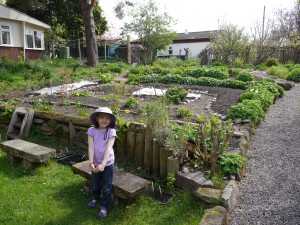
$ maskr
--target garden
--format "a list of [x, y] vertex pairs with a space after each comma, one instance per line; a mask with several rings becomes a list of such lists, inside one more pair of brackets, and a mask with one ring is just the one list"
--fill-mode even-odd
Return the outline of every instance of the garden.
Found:
[[[173, 156], [180, 159], [180, 168], [187, 165], [190, 170], [203, 170], [207, 178], [212, 180], [216, 188], [222, 189], [231, 176], [237, 174], [247, 160], [244, 155], [228, 152], [238, 147], [232, 133], [238, 119], [254, 127], [263, 121], [265, 112], [276, 100], [284, 95], [285, 90], [274, 82], [275, 78], [298, 82], [300, 78], [300, 65], [291, 63], [281, 64], [275, 59], [270, 59], [260, 66], [244, 65], [236, 62], [230, 67], [220, 62], [205, 66], [199, 65], [196, 60], [160, 59], [149, 65], [135, 66], [120, 62], [102, 61], [97, 68], [87, 67], [73, 59], [58, 59], [52, 60], [45, 58], [40, 60], [11, 62], [6, 57], [2, 57], [0, 65], [0, 100], [2, 112], [0, 117], [11, 117], [15, 107], [33, 108], [38, 111], [55, 115], [58, 113], [87, 118], [94, 109], [100, 106], [109, 106], [117, 116], [118, 136], [122, 137], [127, 130], [130, 122], [140, 122], [151, 128], [153, 135], [161, 145], [167, 146], [173, 150]], [[1, 151], [0, 156], [1, 163], [0, 180], [2, 184], [1, 198], [3, 202], [1, 210], [11, 212], [0, 217], [0, 222], [6, 224], [10, 221], [17, 223], [39, 224], [43, 223], [66, 224], [72, 221], [79, 224], [92, 224], [96, 223], [91, 212], [84, 207], [88, 200], [81, 190], [82, 178], [72, 176], [70, 168], [52, 160], [47, 167], [42, 167], [35, 171], [29, 171], [16, 167], [12, 169], [6, 154]], [[133, 204], [126, 206], [125, 214], [122, 207], [117, 205], [103, 224], [146, 224], [198, 224], [204, 212], [203, 204], [194, 199], [191, 193], [175, 188], [175, 174], [167, 174], [166, 178], [153, 177], [146, 168], [140, 168], [121, 157], [117, 162], [117, 166], [144, 177], [150, 177], [164, 189], [175, 194], [174, 199], [167, 205], [161, 206], [150, 196], [140, 197]], [[69, 145], [69, 143], [58, 143], [58, 140], [38, 132], [33, 128], [27, 140], [47, 146]], [[269, 78], [257, 81], [251, 72], [255, 70], [265, 71], [270, 75]], [[90, 84], [77, 88], [69, 89], [68, 84], [80, 83], [83, 79]], [[1, 141], [5, 135], [7, 126], [1, 125]], [[50, 94], [38, 94], [45, 87], [50, 88]], [[53, 89], [58, 86], [60, 90], [54, 93]]]

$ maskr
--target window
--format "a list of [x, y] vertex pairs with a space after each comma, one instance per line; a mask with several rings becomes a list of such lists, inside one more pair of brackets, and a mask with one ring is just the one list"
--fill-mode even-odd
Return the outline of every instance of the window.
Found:
[[169, 47], [169, 55], [172, 55], [173, 53], [172, 47]]
[[26, 46], [27, 48], [40, 49], [42, 48], [42, 32], [38, 31], [28, 30], [25, 31], [26, 39]]
[[0, 34], [1, 32], [0, 41], [0, 45], [11, 45], [11, 38], [10, 27], [6, 25], [1, 25], [0, 28]]

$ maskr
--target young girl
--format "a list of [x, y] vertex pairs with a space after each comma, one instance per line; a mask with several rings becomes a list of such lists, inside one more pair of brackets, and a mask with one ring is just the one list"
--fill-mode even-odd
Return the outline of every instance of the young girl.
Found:
[[106, 107], [96, 109], [90, 116], [90, 119], [94, 126], [89, 128], [87, 132], [88, 136], [88, 146], [89, 165], [92, 171], [92, 177], [93, 199], [88, 205], [89, 208], [94, 208], [99, 200], [101, 191], [102, 191], [102, 196], [100, 206], [101, 211], [99, 212], [98, 217], [100, 219], [107, 216], [107, 212], [109, 204], [111, 198], [112, 188], [112, 184], [114, 169], [114, 154], [113, 147], [116, 137], [116, 130], [114, 129], [116, 126], [116, 118], [110, 109]]

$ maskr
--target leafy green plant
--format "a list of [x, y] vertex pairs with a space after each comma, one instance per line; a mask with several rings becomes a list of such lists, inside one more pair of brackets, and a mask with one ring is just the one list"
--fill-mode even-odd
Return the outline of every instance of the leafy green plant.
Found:
[[65, 106], [67, 106], [71, 105], [71, 101], [67, 99], [65, 99], [63, 100], [58, 104]]
[[287, 79], [288, 73], [289, 73], [289, 69], [286, 68], [282, 66], [272, 66], [268, 68], [267, 68], [266, 72], [274, 77], [283, 79]]
[[8, 117], [12, 115], [14, 111], [14, 107], [13, 107], [10, 105], [6, 105], [4, 111], [0, 114], [3, 116], [4, 116]]
[[237, 174], [242, 166], [247, 162], [247, 158], [243, 156], [236, 153], [230, 154], [224, 152], [219, 158], [217, 162], [217, 166], [220, 172], [221, 170], [223, 175], [228, 175]]
[[131, 96], [126, 100], [125, 105], [126, 107], [130, 108], [138, 104], [138, 102], [133, 95]]
[[179, 104], [179, 103], [184, 101], [185, 100], [188, 93], [183, 87], [173, 87], [175, 88], [171, 88], [167, 89], [167, 90], [165, 95], [168, 102], [175, 104]]
[[263, 87], [261, 86], [254, 86], [250, 88], [249, 88], [243, 93], [240, 96], [240, 100], [248, 99], [251, 100], [256, 100], [260, 101], [261, 106], [263, 110], [267, 110], [274, 102], [275, 99], [275, 95]]
[[90, 113], [87, 107], [83, 106], [82, 106], [80, 101], [77, 101], [74, 109], [75, 110], [75, 114], [78, 116], [82, 117], [86, 117], [85, 118], [89, 116]]
[[193, 118], [194, 114], [193, 113], [190, 109], [184, 108], [181, 108], [177, 109], [177, 116], [180, 118], [184, 118], [188, 121], [189, 121]]
[[114, 76], [112, 74], [108, 73], [106, 73], [98, 72], [96, 75], [100, 82], [103, 83], [110, 83], [114, 80]]
[[168, 173], [167, 176], [166, 182], [166, 186], [169, 191], [175, 191], [175, 186], [176, 178], [174, 173]]
[[171, 125], [170, 121], [169, 110], [166, 103], [163, 99], [142, 105], [138, 109], [139, 114], [140, 112], [139, 121], [149, 126], [153, 133], [154, 137], [156, 137], [159, 142], [164, 143], [165, 143], [166, 139], [171, 133]]
[[233, 120], [237, 118], [245, 119], [249, 119], [256, 125], [260, 123], [264, 118], [264, 111], [261, 106], [259, 101], [257, 100], [243, 100], [243, 101], [237, 104], [230, 107], [227, 112], [227, 116], [228, 118]]
[[246, 82], [248, 81], [252, 81], [254, 80], [253, 75], [252, 76], [249, 72], [245, 71], [241, 71], [236, 75], [236, 79], [242, 81]]
[[117, 130], [116, 128], [117, 134], [117, 138], [121, 141], [123, 141], [126, 136], [129, 129], [129, 127], [130, 123], [128, 119], [120, 116], [117, 116]]
[[265, 63], [265, 64], [267, 67], [278, 66], [279, 64], [279, 63], [278, 59], [274, 58], [268, 58]]
[[41, 98], [42, 99], [35, 100], [33, 103], [33, 108], [37, 110], [46, 111], [50, 111], [54, 108], [53, 107], [50, 102], [46, 102], [45, 99]]
[[230, 120], [224, 121], [224, 122], [214, 115], [210, 115], [210, 124], [211, 128], [210, 132], [211, 144], [210, 157], [211, 169], [211, 173], [213, 176], [217, 173], [216, 172], [217, 161], [219, 157], [228, 147], [228, 141], [230, 136], [231, 136], [233, 129], [232, 125]]
[[296, 68], [289, 72], [287, 79], [289, 81], [291, 81], [300, 82], [300, 68]]

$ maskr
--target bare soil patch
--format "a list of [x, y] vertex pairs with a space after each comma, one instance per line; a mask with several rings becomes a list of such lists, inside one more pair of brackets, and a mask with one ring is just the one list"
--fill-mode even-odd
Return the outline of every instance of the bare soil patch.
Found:
[[[133, 92], [146, 87], [152, 87], [162, 89], [167, 89], [173, 87], [179, 86], [183, 87], [191, 93], [201, 94], [201, 97], [197, 99], [193, 98], [187, 100], [189, 101], [176, 105], [170, 106], [173, 115], [173, 119], [177, 119], [176, 114], [178, 108], [186, 108], [191, 110], [196, 115], [200, 115], [202, 112], [207, 115], [211, 113], [217, 113], [224, 116], [229, 107], [238, 103], [239, 101], [239, 97], [243, 90], [237, 89], [191, 85], [158, 84], [154, 85], [139, 85], [131, 86], [128, 92], [129, 94], [122, 99], [120, 99], [119, 106], [121, 110], [126, 110], [125, 104], [126, 100], [130, 97]], [[62, 95], [62, 93], [42, 96], [31, 93], [33, 92], [23, 93], [9, 93], [1, 98], [0, 100], [17, 99], [22, 101], [18, 106], [32, 107], [32, 103], [38, 101], [42, 100], [46, 103], [53, 104], [53, 111], [71, 115], [76, 115], [76, 104], [86, 108], [87, 111], [92, 112], [95, 108], [104, 106], [111, 107], [113, 103], [104, 99], [106, 95], [115, 93], [114, 87], [110, 85], [105, 85], [100, 84], [96, 85], [83, 87], [75, 91], [87, 91], [93, 95], [89, 97], [77, 96], [78, 97]], [[128, 111], [134, 112], [138, 106], [154, 101], [158, 99], [158, 96], [134, 96], [138, 101], [138, 105]], [[124, 113], [124, 116], [136, 120], [136, 113]], [[73, 104], [69, 105], [62, 105], [63, 100], [68, 100]]]

